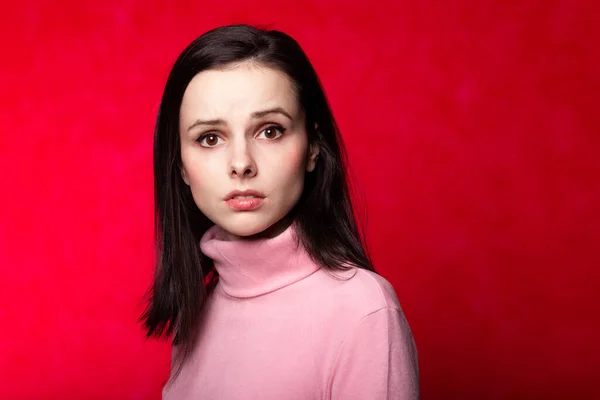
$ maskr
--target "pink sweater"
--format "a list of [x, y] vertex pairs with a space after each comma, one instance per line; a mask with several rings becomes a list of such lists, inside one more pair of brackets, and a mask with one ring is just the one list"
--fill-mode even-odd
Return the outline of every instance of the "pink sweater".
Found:
[[212, 226], [199, 241], [202, 252], [214, 260], [220, 279], [208, 301], [200, 322], [199, 336], [196, 346], [177, 379], [169, 381], [163, 389], [163, 400], [199, 399], [204, 400], [248, 399], [253, 400], [296, 400], [323, 399], [344, 400], [419, 399], [419, 380], [417, 354], [412, 335], [393, 288], [387, 280], [372, 272], [356, 268], [344, 273], [336, 272], [337, 278], [315, 264], [302, 247], [295, 247], [293, 224], [277, 237], [270, 239], [231, 241], [222, 240], [220, 227]]

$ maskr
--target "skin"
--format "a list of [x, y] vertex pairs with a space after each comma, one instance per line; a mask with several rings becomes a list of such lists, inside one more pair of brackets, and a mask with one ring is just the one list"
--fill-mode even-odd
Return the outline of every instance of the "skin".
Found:
[[[196, 205], [211, 221], [222, 228], [226, 235], [225, 240], [236, 240], [254, 237], [273, 237], [282, 232], [291, 222], [287, 216], [298, 201], [303, 191], [305, 174], [314, 170], [319, 151], [317, 147], [309, 145], [305, 125], [305, 118], [288, 75], [279, 71], [253, 62], [245, 62], [222, 69], [202, 71], [193, 78], [185, 91], [180, 110], [180, 133], [182, 167], [181, 174], [184, 181], [190, 188]], [[265, 197], [262, 205], [256, 209], [248, 211], [237, 211], [229, 207], [224, 199], [229, 192], [236, 190], [252, 189], [263, 193]], [[276, 112], [255, 114], [267, 110], [280, 110]]]

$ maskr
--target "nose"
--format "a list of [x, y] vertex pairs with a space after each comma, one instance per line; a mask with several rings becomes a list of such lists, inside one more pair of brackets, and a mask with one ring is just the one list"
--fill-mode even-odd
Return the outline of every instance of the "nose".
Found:
[[234, 177], [247, 178], [255, 176], [257, 172], [257, 167], [248, 145], [245, 140], [241, 140], [232, 147], [232, 151], [229, 168], [229, 176]]

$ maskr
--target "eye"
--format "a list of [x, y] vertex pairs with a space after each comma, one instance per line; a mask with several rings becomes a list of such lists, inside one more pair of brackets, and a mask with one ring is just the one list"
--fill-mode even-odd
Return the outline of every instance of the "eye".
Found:
[[285, 128], [282, 127], [277, 125], [272, 125], [262, 130], [259, 134], [259, 136], [264, 135], [267, 140], [274, 140], [279, 138], [285, 132]]
[[213, 147], [219, 144], [219, 136], [213, 133], [208, 133], [201, 135], [197, 140], [197, 142], [199, 142], [201, 146], [206, 147]]

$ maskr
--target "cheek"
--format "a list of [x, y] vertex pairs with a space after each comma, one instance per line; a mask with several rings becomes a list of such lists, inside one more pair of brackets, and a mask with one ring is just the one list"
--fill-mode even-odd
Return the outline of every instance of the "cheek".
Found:
[[195, 165], [188, 169], [188, 175], [191, 189], [199, 194], [201, 193], [208, 194], [218, 189], [219, 183], [223, 180], [217, 179], [210, 179], [216, 175], [210, 171], [212, 170], [203, 167], [200, 165]]
[[214, 170], [214, 166], [210, 163], [208, 159], [201, 159], [189, 153], [186, 155], [184, 151], [182, 154], [182, 161], [186, 171], [193, 197], [198, 205], [210, 200], [211, 195], [219, 194], [219, 189], [218, 185], [220, 180], [210, 178], [215, 176]]
[[194, 165], [188, 172], [191, 193], [195, 204], [202, 213], [211, 219], [215, 216], [215, 211], [218, 206], [219, 200], [227, 191], [227, 189], [223, 187], [223, 179], [210, 179], [215, 176], [200, 165]]
[[299, 190], [298, 186], [303, 184], [305, 173], [305, 151], [300, 146], [296, 146], [281, 153], [281, 154], [275, 168], [272, 170], [277, 171], [277, 175], [278, 186], [287, 187], [285, 192], [291, 194]]
[[304, 150], [298, 146], [297, 147], [293, 147], [289, 149], [284, 153], [283, 157], [282, 164], [286, 166], [288, 170], [293, 171], [300, 169], [304, 170], [305, 165], [304, 164]]
[[204, 176], [210, 174], [211, 166], [210, 159], [206, 157], [201, 157], [197, 150], [196, 150], [190, 146], [183, 146], [181, 153], [182, 164], [184, 166], [190, 181], [190, 185], [193, 187], [204, 182]]

